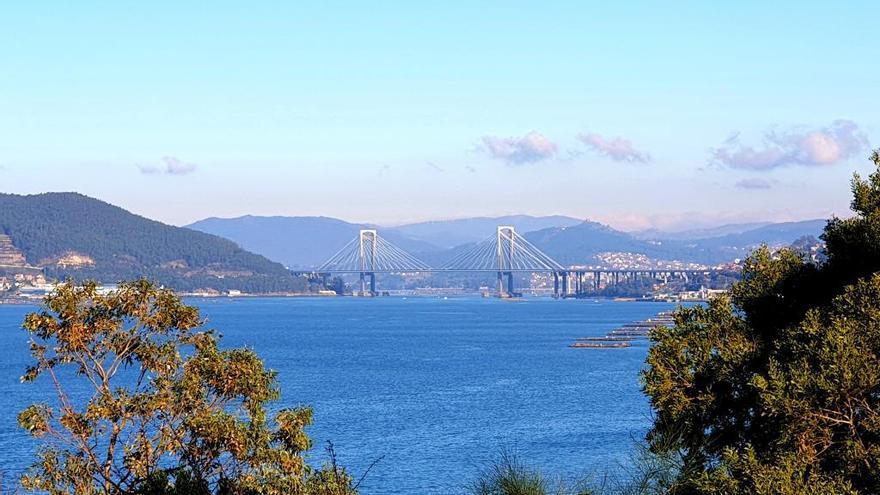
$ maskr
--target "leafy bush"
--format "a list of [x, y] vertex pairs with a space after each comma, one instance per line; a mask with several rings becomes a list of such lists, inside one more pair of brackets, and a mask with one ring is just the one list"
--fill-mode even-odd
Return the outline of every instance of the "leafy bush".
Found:
[[655, 453], [682, 453], [682, 467], [672, 488], [677, 493], [744, 494], [791, 494], [802, 493], [867, 494], [880, 493], [880, 263], [880, 154], [873, 152], [872, 159], [878, 169], [865, 180], [856, 175], [852, 183], [854, 218], [829, 220], [824, 233], [826, 261], [812, 261], [793, 249], [774, 253], [763, 247], [746, 260], [742, 281], [734, 285], [729, 297], [716, 299], [707, 306], [678, 310], [675, 327], [655, 332], [644, 377], [645, 389], [658, 415], [648, 439]]

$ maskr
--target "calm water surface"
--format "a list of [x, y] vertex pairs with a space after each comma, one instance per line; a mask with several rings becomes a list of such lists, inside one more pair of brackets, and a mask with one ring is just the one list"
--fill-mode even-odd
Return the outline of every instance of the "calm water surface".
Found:
[[[251, 346], [279, 376], [283, 406], [312, 405], [316, 423], [309, 431], [316, 445], [310, 459], [318, 465], [324, 460], [323, 445], [332, 440], [339, 458], [357, 478], [375, 458], [382, 458], [361, 486], [363, 494], [457, 494], [501, 448], [515, 450], [521, 458], [551, 473], [573, 478], [625, 465], [634, 440], [642, 437], [650, 423], [650, 409], [640, 390], [638, 375], [646, 354], [646, 342], [627, 349], [596, 350], [567, 348], [576, 337], [603, 334], [617, 326], [673, 308], [672, 304], [539, 299], [515, 301], [475, 298], [383, 298], [379, 299], [330, 298], [324, 299], [248, 299], [195, 301], [212, 327], [224, 335], [223, 346]], [[29, 307], [0, 306], [0, 465], [8, 481], [28, 465], [35, 444], [15, 427], [16, 413], [30, 402], [53, 399], [47, 383], [20, 384], [19, 378], [29, 361], [25, 333], [19, 326]]]

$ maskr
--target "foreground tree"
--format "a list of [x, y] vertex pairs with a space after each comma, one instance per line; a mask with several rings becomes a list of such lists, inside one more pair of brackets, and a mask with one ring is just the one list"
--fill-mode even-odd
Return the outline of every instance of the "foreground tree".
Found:
[[735, 285], [728, 297], [715, 299], [706, 307], [679, 310], [674, 328], [656, 332], [644, 375], [645, 389], [657, 414], [648, 439], [655, 452], [680, 455], [681, 462], [673, 493], [757, 494], [786, 493], [880, 494], [880, 273], [880, 154], [874, 152], [871, 158], [878, 169], [866, 180], [856, 175], [853, 181], [853, 219], [831, 219], [824, 232], [827, 260], [816, 264], [792, 249], [771, 253], [766, 247], [757, 251], [744, 263], [743, 280]]
[[280, 410], [271, 421], [265, 407], [280, 396], [273, 371], [268, 371], [255, 353], [246, 349], [220, 350], [216, 334], [201, 330], [202, 321], [196, 308], [184, 304], [172, 292], [142, 281], [121, 284], [117, 290], [103, 295], [94, 284], [64, 284], [47, 297], [42, 311], [28, 315], [23, 325], [31, 336], [31, 351], [36, 363], [24, 374], [23, 381], [48, 380], [56, 392], [57, 405], [35, 404], [19, 414], [20, 426], [44, 442], [37, 462], [21, 482], [26, 489], [56, 494], [242, 494], [299, 494], [348, 495], [354, 493], [350, 477], [335, 465], [316, 471], [309, 467], [302, 456], [311, 446], [304, 429], [313, 419], [308, 408]]

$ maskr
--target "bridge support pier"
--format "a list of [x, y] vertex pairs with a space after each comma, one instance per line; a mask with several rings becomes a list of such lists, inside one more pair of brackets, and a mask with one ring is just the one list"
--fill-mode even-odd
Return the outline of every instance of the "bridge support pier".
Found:
[[[375, 272], [360, 272], [360, 296], [377, 296], [377, 291], [376, 276]], [[368, 286], [366, 279], [369, 275], [369, 284]], [[369, 292], [367, 289], [369, 285]]]
[[571, 278], [575, 273], [563, 272], [553, 272], [554, 282], [554, 297], [559, 298], [564, 298], [571, 295], [573, 282]]
[[502, 298], [507, 297], [514, 297], [516, 293], [514, 281], [514, 274], [511, 270], [510, 272], [499, 271], [497, 274], [497, 284], [498, 296]]

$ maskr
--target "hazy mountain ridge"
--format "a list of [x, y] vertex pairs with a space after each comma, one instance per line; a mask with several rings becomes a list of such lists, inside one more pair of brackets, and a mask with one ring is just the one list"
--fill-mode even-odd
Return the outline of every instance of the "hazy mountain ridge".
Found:
[[702, 239], [695, 241], [704, 246], [732, 246], [755, 247], [763, 243], [770, 245], [782, 245], [789, 244], [800, 237], [807, 236], [820, 237], [827, 222], [825, 218], [802, 221], [775, 223], [738, 233], [733, 233], [717, 237]]
[[[528, 240], [563, 264], [589, 264], [597, 262], [594, 257], [601, 252], [629, 252], [642, 254], [657, 260], [672, 260], [712, 264], [727, 262], [743, 257], [761, 244], [774, 246], [789, 245], [802, 236], [820, 236], [826, 220], [807, 220], [799, 222], [772, 223], [735, 233], [700, 239], [685, 240], [675, 239], [661, 239], [645, 240], [594, 222], [585, 222], [577, 227], [548, 229], [524, 235]], [[709, 233], [720, 233], [733, 226], [725, 226]]]
[[524, 234], [527, 240], [563, 265], [597, 265], [596, 255], [607, 252], [623, 252], [643, 254], [653, 259], [662, 260], [675, 260], [704, 263], [715, 263], [726, 261], [725, 257], [696, 246], [689, 247], [680, 241], [647, 241], [638, 239], [628, 233], [619, 231], [600, 223], [588, 221], [576, 226], [565, 228], [552, 228]]
[[432, 244], [405, 236], [395, 229], [386, 229], [369, 225], [352, 223], [330, 217], [316, 217], [252, 216], [251, 215], [233, 218], [210, 218], [198, 221], [185, 227], [190, 229], [224, 237], [251, 251], [259, 253], [292, 269], [311, 269], [318, 266], [350, 241], [356, 237], [361, 229], [378, 228], [381, 236], [402, 249], [411, 252], [430, 252], [442, 249]]
[[539, 217], [517, 215], [493, 218], [487, 217], [420, 223], [391, 227], [352, 223], [329, 217], [244, 216], [235, 218], [210, 218], [190, 224], [188, 228], [224, 237], [249, 250], [260, 253], [293, 269], [311, 269], [316, 267], [357, 236], [360, 229], [377, 228], [381, 236], [402, 249], [426, 259], [444, 258], [442, 253], [457, 246], [482, 240], [494, 234], [498, 225], [513, 225], [521, 233], [535, 226], [541, 227], [579, 224], [581, 220], [563, 216]]
[[0, 194], [0, 232], [9, 236], [14, 246], [24, 254], [29, 264], [41, 266], [49, 277], [60, 279], [72, 277], [78, 280], [93, 279], [106, 283], [114, 283], [120, 280], [147, 277], [179, 290], [191, 290], [200, 288], [235, 289], [251, 292], [297, 291], [304, 288], [303, 281], [291, 275], [282, 265], [245, 250], [225, 238], [165, 224], [136, 215], [116, 206], [76, 193], [46, 193], [35, 195]]
[[[238, 289], [250, 292], [294, 291], [304, 289], [302, 280], [292, 276], [284, 267], [313, 269], [354, 238], [360, 229], [372, 227], [328, 217], [265, 217], [247, 216], [231, 219], [209, 218], [184, 228], [171, 226], [127, 212], [123, 209], [76, 193], [48, 193], [26, 196], [0, 193], [0, 233], [9, 235], [15, 247], [21, 251], [29, 264], [42, 266], [48, 276], [60, 279], [71, 277], [109, 282], [147, 276], [176, 289], [189, 290], [200, 288]], [[519, 233], [562, 264], [597, 264], [596, 255], [607, 252], [627, 252], [643, 254], [654, 259], [706, 263], [720, 263], [743, 257], [758, 244], [785, 245], [805, 235], [818, 236], [826, 222], [822, 220], [768, 224], [744, 231], [742, 226], [724, 226], [707, 232], [724, 235], [692, 240], [671, 239], [645, 240], [600, 223], [561, 216], [539, 217], [516, 215], [417, 223], [389, 228], [376, 227], [388, 241], [434, 265], [494, 234], [497, 225], [513, 225]]]
[[[387, 228], [351, 223], [328, 217], [257, 217], [249, 216], [227, 219], [211, 218], [194, 223], [188, 227], [229, 238], [242, 246], [293, 268], [314, 269], [356, 236], [361, 228], [377, 228], [382, 236], [401, 248], [434, 265], [441, 264], [474, 243], [493, 235], [498, 225], [512, 225], [532, 243], [562, 264], [597, 264], [596, 255], [607, 252], [627, 252], [643, 254], [653, 259], [716, 264], [741, 258], [759, 244], [766, 243], [773, 245], [788, 244], [805, 235], [819, 235], [825, 220], [810, 220], [801, 222], [737, 224], [670, 234], [674, 238], [666, 238], [661, 231], [647, 239], [641, 238], [644, 233], [627, 233], [597, 222], [580, 220], [563, 216], [534, 217], [523, 214], [493, 218], [488, 217], [426, 222]], [[707, 237], [693, 239], [698, 233]]]
[[733, 234], [737, 234], [773, 224], [773, 222], [753, 222], [749, 223], [741, 223], [720, 225], [720, 226], [678, 231], [667, 231], [655, 228], [630, 232], [633, 237], [643, 240], [696, 240], [713, 238]]
[[538, 217], [527, 215], [509, 215], [498, 217], [480, 217], [422, 222], [383, 229], [383, 232], [393, 231], [409, 238], [426, 242], [446, 249], [469, 243], [481, 241], [495, 234], [496, 230], [499, 225], [513, 226], [519, 234], [554, 227], [565, 227], [580, 224], [584, 220], [560, 215]]

